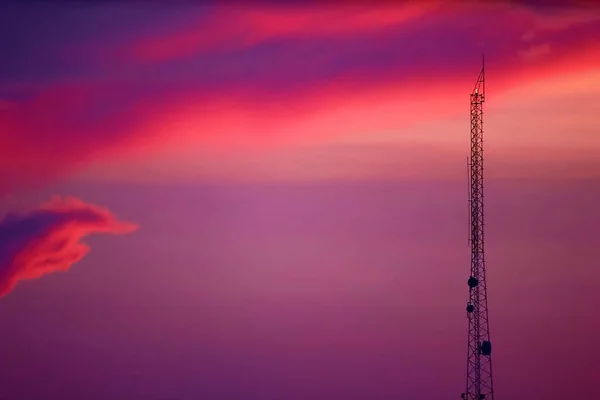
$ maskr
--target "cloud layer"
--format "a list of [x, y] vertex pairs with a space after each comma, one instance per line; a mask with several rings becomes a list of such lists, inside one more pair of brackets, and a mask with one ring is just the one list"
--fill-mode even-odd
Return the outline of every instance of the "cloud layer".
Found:
[[[431, 1], [388, 3], [376, 10], [365, 9], [365, 4], [285, 6], [266, 3], [231, 7], [219, 5], [135, 8], [129, 3], [110, 3], [94, 8], [67, 9], [59, 4], [32, 7], [12, 4], [11, 21], [0, 21], [0, 34], [19, 40], [0, 49], [7, 57], [0, 80], [0, 137], [0, 191], [70, 173], [93, 161], [121, 156], [147, 158], [168, 149], [178, 151], [193, 148], [214, 152], [217, 158], [234, 152], [261, 149], [276, 145], [310, 145], [393, 131], [401, 141], [405, 130], [425, 119], [440, 119], [463, 114], [466, 94], [478, 69], [480, 53], [486, 53], [492, 100], [532, 82], [558, 82], [562, 76], [598, 71], [600, 56], [595, 40], [600, 34], [598, 9], [544, 7], [535, 2], [479, 4]], [[449, 136], [432, 130], [424, 140], [433, 143]], [[578, 118], [572, 132], [589, 129], [589, 120]], [[558, 105], [566, 112], [582, 112], [581, 106]], [[541, 135], [553, 126], [540, 121], [536, 134]], [[514, 145], [522, 145], [520, 136], [513, 135]], [[116, 21], [130, 21], [115, 31]], [[519, 118], [507, 113], [505, 120]], [[555, 115], [557, 109], [542, 111]]]
[[82, 259], [90, 250], [89, 246], [81, 242], [82, 238], [91, 234], [125, 234], [138, 229], [135, 224], [120, 221], [108, 211], [95, 205], [87, 204], [78, 199], [56, 197], [49, 202], [26, 214], [8, 214], [0, 222], [0, 297], [7, 295], [19, 281], [39, 278], [46, 274], [67, 270], [76, 262]]

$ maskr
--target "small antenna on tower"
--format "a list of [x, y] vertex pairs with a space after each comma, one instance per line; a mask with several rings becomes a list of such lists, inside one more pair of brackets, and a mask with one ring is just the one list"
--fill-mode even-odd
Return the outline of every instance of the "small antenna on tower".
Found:
[[485, 57], [483, 53], [482, 55], [482, 71], [481, 69], [483, 92], [483, 98], [485, 99], [486, 94], [485, 85]]

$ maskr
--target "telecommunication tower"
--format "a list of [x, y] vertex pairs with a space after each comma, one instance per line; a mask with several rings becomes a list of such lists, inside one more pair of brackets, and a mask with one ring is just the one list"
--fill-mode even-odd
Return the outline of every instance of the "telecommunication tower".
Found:
[[470, 95], [470, 156], [467, 162], [469, 185], [469, 208], [470, 230], [469, 243], [471, 250], [471, 272], [467, 282], [469, 290], [469, 300], [466, 307], [468, 322], [468, 341], [466, 390], [461, 397], [467, 400], [493, 400], [493, 393], [491, 347], [489, 326], [484, 249], [484, 222], [483, 129], [483, 104], [485, 100], [485, 78], [484, 63], [474, 88]]

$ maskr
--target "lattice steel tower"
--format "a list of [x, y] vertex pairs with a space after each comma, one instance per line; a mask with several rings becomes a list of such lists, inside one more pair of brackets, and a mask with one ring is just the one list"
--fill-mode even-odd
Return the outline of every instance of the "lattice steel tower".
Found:
[[471, 250], [471, 272], [467, 282], [469, 290], [469, 300], [466, 307], [468, 322], [468, 345], [466, 391], [462, 395], [462, 399], [473, 400], [493, 400], [491, 345], [489, 327], [486, 281], [486, 272], [484, 254], [484, 217], [483, 118], [483, 104], [485, 100], [485, 86], [484, 63], [474, 88], [470, 96], [470, 112], [471, 128], [470, 139], [471, 143], [470, 156], [468, 160], [470, 237], [469, 242]]

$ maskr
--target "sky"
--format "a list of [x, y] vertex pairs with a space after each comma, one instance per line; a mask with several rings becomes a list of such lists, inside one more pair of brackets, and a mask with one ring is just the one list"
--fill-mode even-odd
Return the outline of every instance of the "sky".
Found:
[[495, 391], [499, 398], [584, 399], [594, 395], [600, 371], [598, 265], [600, 202], [600, 9], [591, 2], [547, 2], [535, 1], [451, 2], [434, 0], [415, 2], [235, 2], [3, 2], [0, 14], [0, 244], [1, 396], [11, 399], [223, 399], [290, 400], [459, 398], [465, 384], [467, 328], [465, 312], [469, 266], [466, 161], [469, 150], [469, 98], [485, 56], [486, 100], [484, 107], [486, 218], [486, 252]]

